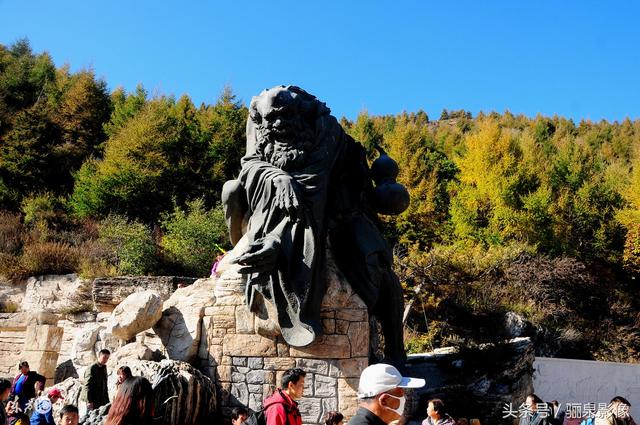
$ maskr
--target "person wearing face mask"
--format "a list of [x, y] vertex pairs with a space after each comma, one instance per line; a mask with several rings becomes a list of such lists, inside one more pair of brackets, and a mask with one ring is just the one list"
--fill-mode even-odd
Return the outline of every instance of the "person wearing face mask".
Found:
[[379, 425], [388, 424], [401, 418], [403, 413], [406, 400], [404, 390], [406, 388], [419, 388], [425, 385], [425, 379], [403, 377], [395, 367], [387, 364], [380, 363], [365, 368], [361, 375], [358, 388], [358, 397], [360, 401], [360, 407], [354, 417], [349, 421], [349, 425]]

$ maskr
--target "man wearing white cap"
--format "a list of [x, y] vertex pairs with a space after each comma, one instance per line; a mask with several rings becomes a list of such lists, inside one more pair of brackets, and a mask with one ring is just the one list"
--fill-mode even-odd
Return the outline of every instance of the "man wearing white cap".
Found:
[[349, 425], [384, 425], [400, 418], [403, 414], [405, 403], [404, 388], [419, 388], [425, 385], [425, 379], [403, 377], [397, 369], [390, 365], [381, 363], [370, 366], [363, 370], [359, 381], [358, 394], [361, 403], [356, 415], [350, 420]]

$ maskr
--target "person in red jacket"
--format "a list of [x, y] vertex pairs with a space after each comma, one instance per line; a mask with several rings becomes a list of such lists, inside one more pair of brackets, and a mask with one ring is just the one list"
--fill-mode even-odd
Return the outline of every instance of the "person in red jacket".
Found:
[[304, 385], [306, 373], [301, 369], [296, 368], [285, 371], [281, 380], [281, 388], [279, 388], [270, 396], [264, 400], [263, 407], [267, 425], [302, 425], [301, 415], [296, 401], [302, 397], [304, 390]]

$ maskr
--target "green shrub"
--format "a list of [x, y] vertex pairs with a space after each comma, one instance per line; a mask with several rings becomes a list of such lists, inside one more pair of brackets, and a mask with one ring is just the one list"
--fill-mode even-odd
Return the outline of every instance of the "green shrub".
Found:
[[78, 272], [79, 276], [84, 279], [92, 279], [97, 277], [114, 276], [118, 275], [118, 269], [115, 263], [114, 256], [110, 248], [96, 239], [84, 241], [78, 248], [80, 255], [80, 262]]
[[145, 225], [136, 221], [128, 221], [125, 217], [114, 215], [110, 215], [101, 222], [99, 226], [99, 235], [98, 242], [108, 250], [108, 255], [109, 263], [114, 265], [121, 274], [141, 275], [151, 273], [156, 264], [155, 257], [156, 247], [150, 231]]
[[57, 220], [60, 216], [64, 216], [64, 211], [62, 199], [48, 192], [37, 194], [32, 194], [22, 200], [21, 209], [24, 215], [24, 223], [27, 225], [37, 225], [39, 224], [48, 225]]
[[172, 213], [165, 216], [162, 222], [165, 232], [161, 244], [166, 253], [188, 274], [192, 276], [208, 276], [210, 272], [212, 261], [220, 251], [220, 246], [228, 244], [227, 235], [227, 230], [221, 205], [209, 210], [205, 208], [203, 199], [197, 199], [187, 203], [187, 212], [176, 207]]

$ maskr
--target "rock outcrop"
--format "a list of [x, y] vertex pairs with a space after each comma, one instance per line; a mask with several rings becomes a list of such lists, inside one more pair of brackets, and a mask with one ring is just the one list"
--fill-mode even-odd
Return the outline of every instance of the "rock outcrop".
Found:
[[151, 290], [136, 292], [128, 296], [113, 310], [106, 329], [115, 337], [119, 338], [124, 341], [128, 341], [135, 337], [135, 335], [154, 326], [162, 316], [163, 304], [161, 296], [156, 291]]
[[30, 277], [27, 282], [25, 294], [21, 306], [21, 310], [28, 312], [48, 311], [58, 313], [65, 313], [75, 311], [82, 308], [93, 309], [90, 293], [91, 281], [82, 279], [75, 274], [70, 274], [66, 275], [49, 275]]
[[164, 345], [167, 357], [171, 359], [192, 362], [196, 360], [201, 334], [201, 326], [205, 308], [215, 305], [214, 279], [200, 279], [191, 285], [186, 287], [177, 289], [173, 295], [165, 302], [162, 317], [156, 324], [153, 329]]
[[174, 291], [181, 286], [185, 285], [189, 285], [196, 281], [196, 278], [168, 276], [120, 276], [122, 277], [99, 278], [94, 279], [92, 289], [92, 297], [97, 310], [110, 312], [128, 296], [133, 293], [143, 290], [151, 290], [155, 291], [159, 294], [163, 301], [169, 298]]
[[102, 328], [100, 325], [92, 325], [81, 330], [76, 336], [73, 345], [71, 356], [72, 362], [76, 368], [88, 366], [94, 363], [97, 359], [96, 357], [95, 346], [99, 333]]
[[406, 375], [425, 378], [427, 383], [425, 387], [409, 393], [405, 413], [408, 417], [421, 420], [427, 407], [426, 402], [431, 398], [443, 398], [447, 404], [448, 412], [455, 418], [478, 418], [483, 423], [512, 425], [513, 419], [504, 418], [504, 407], [510, 403], [516, 406], [534, 389], [532, 379], [534, 355], [533, 345], [529, 338], [517, 338], [498, 344], [487, 344], [474, 348], [458, 349], [450, 348], [437, 350], [432, 353], [409, 355]]
[[162, 358], [162, 354], [149, 348], [149, 347], [139, 342], [132, 342], [134, 343], [127, 344], [112, 353], [107, 364], [109, 370], [116, 370], [121, 366], [129, 365], [129, 363], [141, 360], [160, 361]]

